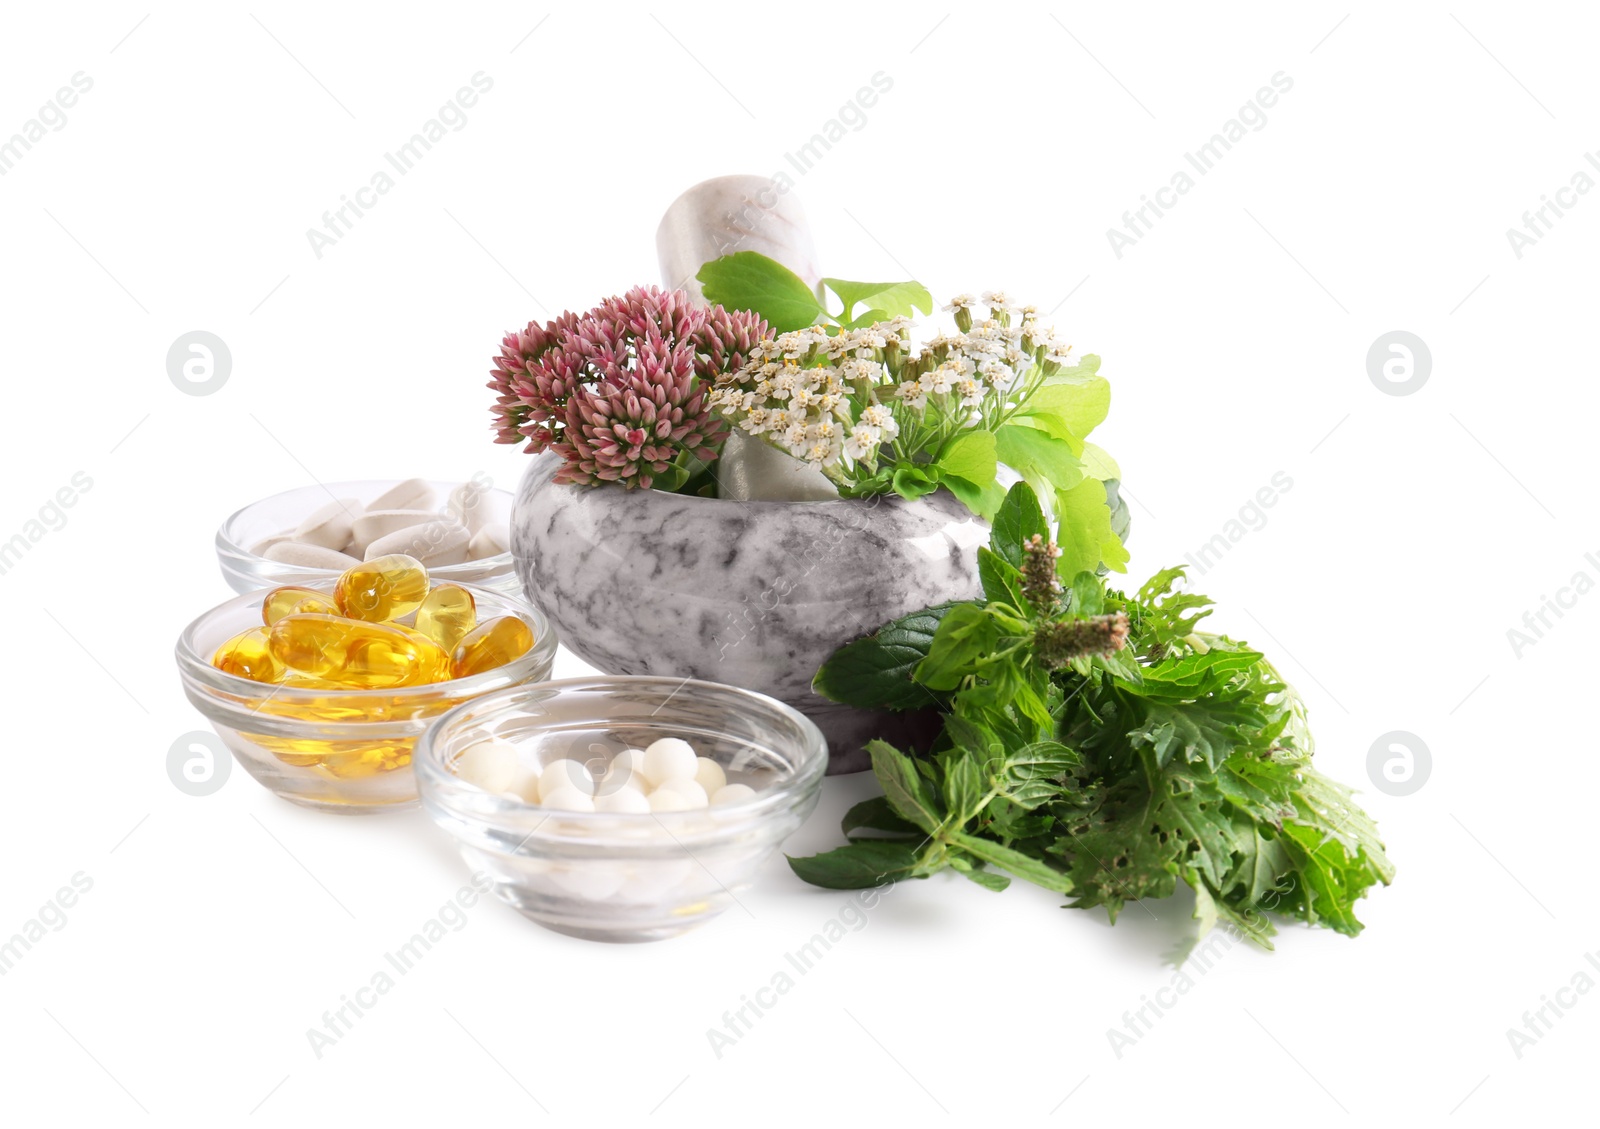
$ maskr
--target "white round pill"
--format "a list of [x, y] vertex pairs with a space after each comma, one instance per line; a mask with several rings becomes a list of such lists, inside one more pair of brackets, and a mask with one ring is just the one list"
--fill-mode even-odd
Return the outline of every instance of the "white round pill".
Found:
[[650, 794], [647, 801], [651, 812], [678, 812], [691, 810], [692, 806], [689, 799], [675, 790], [667, 789], [658, 789]]
[[531, 804], [537, 805], [540, 801], [540, 780], [543, 770], [539, 765], [526, 763], [520, 760], [511, 781], [505, 791]]
[[743, 802], [755, 797], [755, 790], [746, 785], [734, 783], [726, 785], [711, 796], [710, 801], [710, 806], [720, 806]]
[[681, 796], [687, 801], [690, 808], [698, 809], [707, 807], [709, 803], [708, 796], [704, 788], [693, 779], [670, 779], [657, 786], [651, 794], [651, 798], [662, 792], [673, 792]]
[[630, 787], [622, 787], [611, 791], [598, 793], [594, 799], [595, 811], [613, 813], [644, 814], [652, 810], [650, 802], [643, 792]]
[[596, 794], [609, 793], [622, 790], [636, 791], [642, 794], [649, 792], [649, 784], [640, 773], [633, 770], [627, 765], [619, 765], [613, 762], [597, 783]]
[[713, 795], [727, 784], [725, 772], [719, 763], [706, 757], [698, 757], [694, 779], [703, 789], [708, 796]]
[[542, 806], [559, 810], [581, 812], [595, 811], [595, 803], [589, 794], [570, 786], [561, 786], [544, 795], [542, 801]]
[[471, 745], [456, 757], [455, 766], [457, 776], [489, 792], [504, 792], [511, 788], [519, 770], [519, 752], [515, 745], [501, 739], [491, 738]]
[[565, 787], [574, 789], [589, 797], [595, 794], [595, 782], [587, 767], [578, 761], [567, 759], [557, 759], [544, 766], [539, 776], [539, 795], [547, 802], [550, 795], [557, 790]]
[[668, 780], [679, 779], [694, 780], [698, 759], [691, 744], [679, 738], [663, 738], [654, 742], [646, 748], [643, 760], [644, 774], [651, 783], [658, 785]]

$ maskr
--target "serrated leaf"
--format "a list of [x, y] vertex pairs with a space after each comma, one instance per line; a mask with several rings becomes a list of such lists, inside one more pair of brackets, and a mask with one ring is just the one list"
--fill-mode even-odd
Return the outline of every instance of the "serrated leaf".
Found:
[[1050, 538], [1050, 528], [1045, 518], [1036, 492], [1025, 483], [1015, 483], [1008, 491], [992, 522], [990, 548], [995, 554], [1018, 570], [1022, 568], [1024, 561], [1023, 548], [1034, 535]]
[[1020, 571], [986, 547], [979, 547], [978, 552], [978, 569], [986, 600], [1008, 604], [1021, 610], [1027, 606], [1020, 585]]
[[761, 315], [775, 333], [797, 330], [814, 324], [825, 312], [813, 291], [797, 274], [770, 258], [753, 251], [741, 251], [710, 261], [702, 266], [696, 276], [708, 301], [733, 310], [751, 310]]
[[1017, 806], [1030, 811], [1060, 795], [1063, 777], [1081, 764], [1081, 758], [1067, 746], [1055, 741], [1033, 742], [1019, 750], [1006, 753], [997, 781], [1002, 795]]
[[971, 602], [943, 603], [886, 624], [871, 635], [847, 644], [834, 653], [813, 678], [813, 689], [824, 697], [856, 708], [902, 710], [926, 708], [940, 704], [940, 697], [913, 680], [913, 672], [927, 655], [941, 620], [953, 607]]
[[880, 886], [911, 876], [917, 864], [918, 856], [915, 850], [907, 844], [880, 840], [860, 840], [821, 854], [807, 857], [788, 856], [788, 863], [795, 874], [808, 883], [830, 889], [859, 889]]
[[882, 740], [872, 740], [866, 747], [870, 755], [873, 769], [889, 803], [897, 814], [931, 836], [943, 822], [943, 815], [930, 787], [920, 774], [914, 762]]
[[950, 609], [940, 621], [926, 657], [913, 674], [918, 683], [935, 690], [953, 690], [991, 656], [999, 640], [1000, 630], [989, 610], [977, 604], [958, 604]]
[[917, 827], [896, 814], [885, 796], [876, 796], [860, 802], [852, 806], [842, 818], [841, 827], [847, 837], [860, 830], [870, 830], [884, 832], [888, 834], [924, 838], [924, 834]]

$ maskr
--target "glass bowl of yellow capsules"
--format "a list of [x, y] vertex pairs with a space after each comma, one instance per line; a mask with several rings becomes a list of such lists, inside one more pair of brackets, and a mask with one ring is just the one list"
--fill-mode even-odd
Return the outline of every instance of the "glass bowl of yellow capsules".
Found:
[[492, 487], [486, 475], [460, 482], [423, 479], [351, 481], [301, 487], [259, 500], [229, 516], [214, 537], [223, 578], [236, 593], [247, 594], [265, 588], [333, 581], [344, 569], [368, 557], [400, 553], [422, 560], [435, 582], [464, 583], [520, 596], [522, 590], [509, 548], [509, 523], [513, 502], [510, 492]]
[[475, 586], [437, 580], [414, 558], [393, 555], [353, 566], [331, 581], [279, 587], [234, 598], [193, 621], [178, 640], [177, 658], [186, 693], [248, 773], [282, 798], [306, 806], [349, 814], [415, 805], [418, 793], [410, 762], [414, 743], [438, 715], [481, 694], [548, 678], [557, 646], [556, 632], [541, 612], [515, 597]]

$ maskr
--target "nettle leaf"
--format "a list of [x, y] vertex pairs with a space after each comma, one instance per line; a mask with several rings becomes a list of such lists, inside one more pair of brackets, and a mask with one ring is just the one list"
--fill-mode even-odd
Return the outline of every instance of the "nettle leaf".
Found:
[[898, 815], [930, 834], [934, 834], [943, 819], [937, 800], [913, 761], [882, 740], [872, 740], [866, 747], [871, 757], [874, 772], [885, 793], [885, 797]]
[[995, 482], [997, 466], [997, 438], [995, 433], [982, 429], [971, 429], [961, 432], [946, 445], [936, 461], [937, 467], [944, 473], [958, 476], [978, 487], [987, 486]]
[[[875, 322], [898, 316], [910, 316], [916, 311], [926, 314], [932, 313], [933, 301], [930, 292], [919, 283], [912, 281], [889, 283], [855, 282], [824, 277], [821, 283], [841, 299], [843, 306], [839, 321], [851, 320], [853, 307], [859, 303], [867, 304]], [[870, 324], [864, 317], [856, 319], [860, 324]]]
[[1037, 493], [1027, 483], [1016, 483], [1008, 491], [992, 522], [990, 548], [999, 558], [1020, 571], [1024, 562], [1023, 546], [1035, 535], [1049, 539], [1050, 529], [1042, 511]]
[[918, 863], [918, 854], [913, 847], [905, 843], [880, 840], [860, 840], [810, 858], [787, 856], [790, 867], [797, 876], [810, 884], [833, 889], [860, 889], [885, 885], [911, 876]]
[[1111, 511], [1107, 505], [1104, 487], [1098, 480], [1086, 479], [1070, 490], [1056, 491], [1056, 512], [1059, 522], [1055, 540], [1063, 553], [1057, 563], [1058, 575], [1068, 581], [1082, 571], [1097, 572], [1102, 563], [1113, 571], [1124, 572], [1129, 558], [1127, 551], [1111, 528]]
[[799, 276], [771, 258], [752, 251], [740, 251], [705, 263], [696, 274], [707, 300], [729, 309], [754, 311], [765, 319], [775, 333], [797, 330], [814, 324], [825, 312], [813, 291]]
[[[996, 453], [999, 461], [1015, 470], [1026, 479], [1045, 482], [1056, 491], [1068, 490], [1084, 482], [1083, 464], [1077, 457], [1069, 443], [1037, 428], [1009, 422], [995, 431]], [[1096, 493], [1104, 504], [1104, 491], [1097, 486]]]
[[812, 681], [813, 690], [825, 697], [856, 708], [902, 710], [925, 708], [940, 704], [941, 698], [913, 679], [913, 673], [929, 652], [938, 627], [945, 615], [956, 606], [974, 606], [967, 602], [949, 602], [925, 609], [886, 624], [873, 634], [850, 643], [836, 651], [819, 670]]

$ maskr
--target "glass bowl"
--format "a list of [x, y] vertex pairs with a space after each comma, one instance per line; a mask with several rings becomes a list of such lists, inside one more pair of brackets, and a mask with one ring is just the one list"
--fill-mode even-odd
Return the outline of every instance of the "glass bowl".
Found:
[[[425, 811], [456, 839], [470, 870], [489, 873], [498, 896], [529, 918], [550, 930], [586, 939], [620, 942], [658, 940], [684, 933], [726, 910], [774, 850], [815, 808], [827, 762], [827, 744], [815, 724], [795, 709], [764, 695], [716, 683], [674, 678], [613, 676], [562, 680], [498, 691], [457, 707], [441, 718], [418, 743], [414, 765]], [[484, 791], [456, 774], [456, 759], [470, 745], [493, 736], [517, 745], [525, 768], [564, 758], [585, 762], [598, 780], [612, 757], [630, 747], [643, 748], [662, 737], [681, 737], [723, 767], [729, 783], [747, 783], [757, 794], [748, 800], [698, 810], [641, 814], [555, 811], [525, 802], [514, 795]]]
[[[202, 615], [185, 629], [177, 642], [176, 657], [186, 696], [211, 724], [241, 766], [268, 789], [294, 804], [351, 815], [414, 806], [419, 796], [411, 765], [414, 743], [437, 716], [480, 695], [549, 677], [557, 646], [557, 633], [543, 614], [519, 599], [463, 584], [474, 595], [480, 619], [517, 614], [534, 630], [534, 644], [529, 652], [505, 666], [467, 678], [409, 688], [337, 691], [272, 686], [223, 672], [210, 663], [216, 648], [234, 635], [261, 622], [261, 605], [266, 590], [235, 598]], [[331, 593], [332, 579], [308, 585]]]
[[[233, 513], [216, 533], [215, 545], [222, 576], [233, 590], [242, 594], [286, 584], [315, 586], [318, 580], [337, 578], [338, 570], [307, 567], [269, 560], [252, 552], [250, 548], [267, 538], [284, 532], [333, 499], [354, 498], [365, 506], [404, 480], [371, 480], [305, 486], [265, 498]], [[510, 551], [492, 557], [429, 568], [430, 577], [439, 582], [465, 583], [517, 596], [522, 592]], [[509, 524], [513, 496], [503, 489], [489, 488], [485, 493], [489, 521]], [[440, 508], [459, 482], [430, 481]]]

